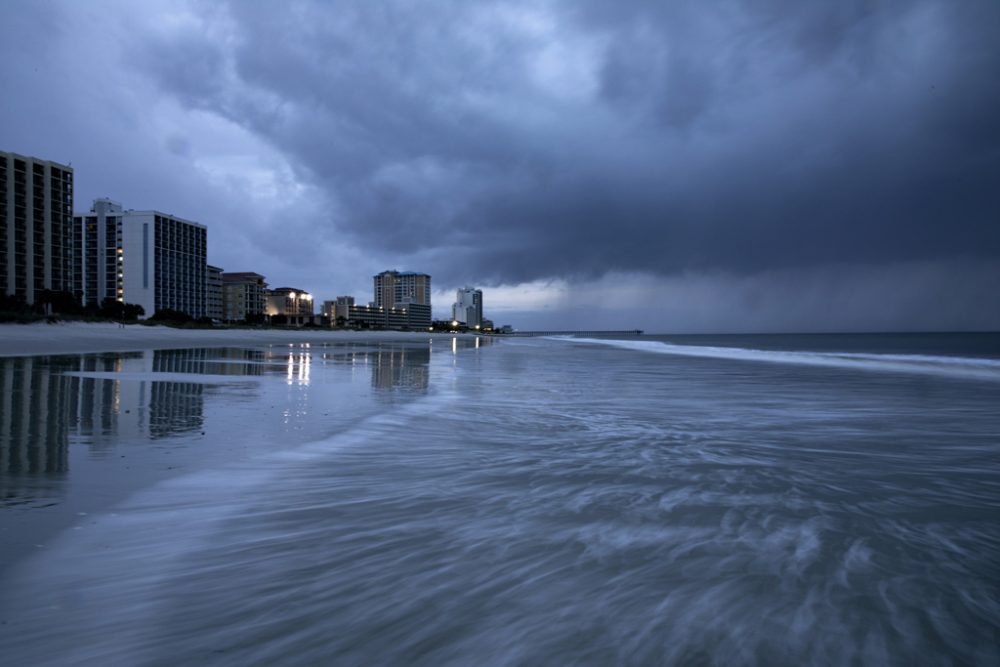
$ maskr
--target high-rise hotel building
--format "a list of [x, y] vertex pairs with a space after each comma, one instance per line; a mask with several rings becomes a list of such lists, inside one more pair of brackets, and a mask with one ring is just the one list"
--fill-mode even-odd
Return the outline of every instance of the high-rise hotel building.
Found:
[[142, 306], [147, 317], [163, 309], [179, 311], [196, 318], [206, 316], [207, 242], [207, 229], [204, 225], [155, 211], [123, 210], [120, 204], [107, 199], [97, 199], [88, 215], [76, 215], [77, 241], [76, 283], [85, 303], [100, 303], [107, 297]]
[[[76, 255], [74, 278], [74, 292], [80, 296], [83, 305], [93, 304], [99, 305], [108, 298], [124, 301], [123, 279], [124, 259], [122, 245], [123, 228], [122, 217], [124, 213], [121, 204], [107, 199], [99, 199], [94, 201], [89, 214], [74, 216], [75, 251]], [[147, 310], [146, 315], [154, 314]]]
[[426, 274], [410, 272], [385, 271], [374, 276], [374, 306], [384, 308], [402, 308], [409, 304], [431, 306], [431, 276]]
[[[424, 328], [430, 326], [431, 318], [431, 275], [412, 272], [386, 271], [373, 276], [374, 290], [374, 301], [371, 309], [373, 313], [378, 309], [385, 315], [385, 326], [393, 326], [391, 314], [400, 315], [407, 328]], [[356, 308], [360, 318], [361, 309]]]
[[483, 322], [482, 290], [470, 287], [466, 287], [457, 290], [456, 297], [456, 301], [453, 305], [452, 312], [452, 316], [453, 320], [471, 327], [480, 327]]
[[68, 291], [73, 290], [73, 246], [72, 223], [73, 197], [73, 171], [71, 167], [37, 158], [0, 151], [0, 294], [22, 298], [27, 304], [34, 304], [43, 290]]

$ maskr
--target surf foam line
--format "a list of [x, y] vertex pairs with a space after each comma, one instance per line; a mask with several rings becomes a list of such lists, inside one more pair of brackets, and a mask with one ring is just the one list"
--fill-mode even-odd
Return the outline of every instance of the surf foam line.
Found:
[[855, 370], [925, 374], [1000, 382], [1000, 360], [981, 358], [920, 355], [785, 351], [705, 346], [680, 345], [657, 341], [641, 341], [561, 337], [553, 336], [548, 339], [609, 346], [648, 353], [679, 356], [801, 365]]

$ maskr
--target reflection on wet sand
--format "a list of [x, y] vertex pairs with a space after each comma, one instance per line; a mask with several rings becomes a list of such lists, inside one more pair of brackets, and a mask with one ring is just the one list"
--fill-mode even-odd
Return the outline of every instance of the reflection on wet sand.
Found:
[[401, 391], [405, 393], [427, 393], [430, 383], [430, 370], [432, 353], [446, 350], [451, 354], [456, 354], [461, 350], [476, 349], [493, 341], [489, 339], [469, 339], [454, 337], [439, 340], [437, 348], [430, 342], [425, 346], [398, 344], [344, 346], [333, 351], [324, 351], [321, 356], [324, 363], [344, 363], [353, 367], [370, 369], [372, 387], [380, 392]]
[[[430, 366], [433, 344], [422, 345], [391, 344], [385, 345], [357, 344], [317, 347], [305, 346], [166, 350], [125, 353], [0, 358], [0, 484], [7, 475], [65, 473], [69, 466], [68, 447], [71, 441], [83, 443], [95, 454], [108, 453], [121, 443], [160, 439], [203, 429], [205, 392], [211, 383], [195, 376], [262, 377], [268, 375], [284, 377], [289, 384], [309, 385], [314, 363], [343, 364], [370, 372], [371, 386], [381, 394], [394, 391], [427, 393], [430, 383]], [[479, 346], [480, 341], [444, 340], [448, 353]]]
[[398, 389], [415, 393], [426, 393], [429, 386], [429, 368], [431, 352], [429, 347], [415, 349], [403, 347], [397, 348], [390, 347], [380, 349], [370, 354], [370, 358], [372, 385], [375, 389], [384, 390]]
[[75, 368], [61, 368], [70, 383], [70, 393], [77, 399], [71, 403], [78, 408], [68, 416], [70, 423], [78, 425], [78, 433], [86, 438], [92, 450], [112, 449], [118, 442], [165, 438], [175, 434], [199, 430], [203, 423], [204, 385], [200, 383], [146, 379], [124, 380], [82, 377], [72, 373], [109, 372], [120, 374], [133, 374], [142, 379], [157, 373], [198, 373], [197, 365], [203, 358], [205, 350], [168, 350], [143, 352], [128, 356], [82, 357]]
[[9, 472], [60, 473], [68, 470], [68, 436], [70, 428], [67, 417], [73, 399], [70, 393], [68, 378], [54, 373], [43, 361], [29, 358], [0, 359], [0, 474]]
[[[200, 431], [203, 427], [206, 384], [195, 377], [207, 373], [248, 376], [261, 375], [263, 367], [257, 363], [265, 354], [254, 350], [230, 350], [192, 349], [64, 356], [0, 358], [0, 504], [9, 505], [40, 502], [60, 496], [58, 480], [70, 470], [69, 444], [85, 445], [93, 458], [108, 458], [123, 444], [137, 444]], [[193, 381], [183, 381], [184, 376], [191, 376]]]
[[0, 358], [0, 473], [56, 473], [68, 470], [68, 445], [74, 437], [86, 442], [94, 452], [111, 449], [119, 442], [161, 438], [201, 428], [203, 421], [203, 383], [153, 380], [124, 381], [79, 375], [90, 373], [134, 373], [197, 372], [191, 365], [203, 357], [205, 350], [170, 350], [133, 353], [49, 357]]

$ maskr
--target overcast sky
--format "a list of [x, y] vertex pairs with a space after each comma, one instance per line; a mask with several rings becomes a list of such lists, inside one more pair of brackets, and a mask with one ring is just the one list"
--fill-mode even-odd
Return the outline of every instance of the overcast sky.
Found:
[[487, 317], [519, 327], [639, 327], [652, 331], [779, 331], [1000, 328], [1000, 3], [995, 0], [672, 2], [562, 1], [144, 2], [0, 1], [0, 148], [74, 165], [78, 212], [103, 195], [136, 209], [159, 209], [209, 226], [209, 261], [228, 270], [262, 272], [271, 285], [307, 288], [321, 301], [344, 293], [371, 300], [371, 274], [390, 268], [431, 273], [435, 286], [434, 315], [447, 316], [456, 286], [483, 287]]

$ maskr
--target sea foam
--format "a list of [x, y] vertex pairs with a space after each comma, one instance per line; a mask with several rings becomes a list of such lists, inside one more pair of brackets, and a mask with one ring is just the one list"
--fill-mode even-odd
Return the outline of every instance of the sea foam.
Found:
[[564, 340], [581, 343], [606, 345], [619, 348], [657, 354], [745, 361], [790, 364], [856, 370], [926, 374], [1000, 382], [1000, 360], [993, 359], [950, 356], [834, 352], [815, 352], [768, 350], [732, 347], [682, 345], [656, 341], [599, 339], [589, 338], [551, 337], [557, 340]]

